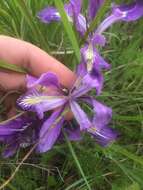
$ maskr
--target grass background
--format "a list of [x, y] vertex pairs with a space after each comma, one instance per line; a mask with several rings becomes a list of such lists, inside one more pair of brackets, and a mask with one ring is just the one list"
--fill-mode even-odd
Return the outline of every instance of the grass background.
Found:
[[[103, 102], [112, 107], [113, 113], [112, 127], [117, 129], [121, 134], [119, 140], [108, 148], [102, 148], [95, 144], [93, 140], [87, 135], [81, 142], [71, 143], [68, 142], [64, 144], [54, 146], [53, 150], [45, 154], [39, 155], [33, 154], [24, 162], [12, 181], [3, 189], [8, 190], [76, 190], [143, 190], [143, 188], [143, 123], [143, 70], [143, 18], [133, 23], [117, 23], [106, 32], [108, 42], [106, 47], [101, 50], [102, 56], [112, 64], [112, 69], [105, 73], [105, 85], [103, 91], [99, 99]], [[38, 0], [0, 0], [0, 33], [22, 39], [30, 42], [40, 47], [72, 69], [74, 69], [79, 59], [79, 49], [81, 46], [81, 39], [68, 22], [62, 10], [62, 1]], [[47, 5], [54, 5], [54, 2], [62, 14], [63, 24], [59, 23], [53, 23], [48, 25], [41, 23], [36, 16], [37, 12]], [[17, 153], [16, 157], [9, 159], [5, 159], [0, 158], [0, 184], [4, 183], [7, 178], [12, 174], [17, 166], [21, 161], [23, 153]], [[99, 16], [92, 25], [96, 25], [104, 17], [103, 13], [111, 8], [107, 5]], [[0, 111], [2, 114], [3, 108], [0, 104]], [[87, 1], [84, 1], [86, 7]]]

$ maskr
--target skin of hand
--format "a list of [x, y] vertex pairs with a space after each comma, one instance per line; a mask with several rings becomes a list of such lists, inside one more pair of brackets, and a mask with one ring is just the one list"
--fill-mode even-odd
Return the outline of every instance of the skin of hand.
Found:
[[[59, 79], [60, 83], [64, 86], [68, 88], [71, 87], [74, 82], [76, 78], [75, 74], [65, 66], [61, 63], [55, 59], [39, 48], [27, 42], [21, 40], [6, 36], [2, 35], [0, 35], [0, 60], [6, 61], [6, 62], [20, 66], [24, 68], [29, 72], [27, 73], [36, 77], [40, 76], [41, 74], [49, 71], [50, 72], [54, 72], [57, 76]], [[5, 92], [13, 91], [15, 90], [22, 91], [26, 90], [26, 75], [14, 72], [8, 71], [0, 70], [0, 90], [1, 94]], [[10, 95], [6, 100], [4, 104], [10, 108], [8, 112], [8, 117], [10, 117], [14, 115], [14, 110], [13, 106], [14, 106], [16, 100], [15, 95]]]

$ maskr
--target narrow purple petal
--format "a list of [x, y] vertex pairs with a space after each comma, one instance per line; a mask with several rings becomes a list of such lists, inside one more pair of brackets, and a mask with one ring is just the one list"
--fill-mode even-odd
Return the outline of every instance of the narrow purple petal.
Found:
[[18, 105], [25, 110], [27, 110], [37, 112], [38, 115], [40, 119], [42, 119], [44, 115], [42, 114], [45, 112], [59, 107], [60, 106], [64, 105], [67, 101], [67, 97], [65, 96], [50, 96], [43, 94], [41, 94], [35, 91], [36, 92], [31, 93], [31, 92], [26, 94], [25, 96], [20, 97], [18, 101]]
[[94, 64], [100, 63], [99, 64], [101, 69], [103, 69], [107, 70], [111, 68], [111, 65], [106, 62], [103, 58], [98, 52], [95, 48], [96, 54], [96, 58]]
[[41, 11], [38, 13], [38, 17], [41, 21], [45, 23], [49, 23], [53, 21], [60, 21], [61, 19], [61, 17], [57, 9], [53, 7], [47, 7], [45, 8]]
[[88, 24], [85, 17], [81, 14], [79, 14], [76, 18], [76, 27], [77, 31], [82, 35], [80, 36], [83, 36], [87, 30], [88, 26]]
[[64, 121], [63, 117], [60, 117], [61, 111], [62, 110], [58, 111], [57, 111], [52, 114], [49, 119], [46, 120], [43, 125], [40, 131], [40, 135], [39, 139], [40, 138], [38, 146], [38, 151], [41, 152], [45, 152], [51, 149], [56, 141], [60, 134], [62, 125]]
[[96, 142], [102, 146], [106, 146], [110, 144], [112, 142], [116, 140], [117, 136], [117, 132], [114, 132], [116, 131], [112, 129], [106, 126], [105, 126], [101, 129], [100, 130], [96, 128], [96, 125], [94, 129], [94, 127], [89, 129], [88, 132], [93, 135], [94, 139], [95, 137]]
[[16, 119], [6, 122], [0, 123], [0, 136], [9, 135], [11, 135], [17, 132], [21, 132], [26, 129], [29, 125], [27, 121], [27, 124], [25, 120], [24, 122], [24, 117], [23, 119], [19, 118], [16, 118]]
[[82, 49], [81, 47], [81, 52], [82, 62], [85, 62], [87, 68], [87, 72], [91, 72], [94, 66], [95, 64], [98, 69], [98, 66], [100, 70], [100, 68], [103, 69], [110, 69], [110, 65], [104, 60], [95, 47], [95, 40], [97, 39], [93, 38], [91, 42], [88, 44], [86, 44]]
[[[79, 31], [81, 35], [84, 35], [87, 29], [87, 25], [85, 17], [81, 14], [80, 13], [82, 4], [82, 0], [70, 0], [70, 2], [69, 3], [64, 5], [64, 8], [68, 18], [69, 22], [74, 23], [75, 23], [77, 30], [78, 31]], [[53, 7], [47, 7], [38, 13], [38, 16], [41, 21], [45, 23], [49, 23], [53, 21], [61, 21], [61, 17], [57, 9]]]
[[[73, 93], [72, 92], [73, 96], [78, 97], [85, 94], [89, 91], [94, 88], [96, 89], [98, 95], [99, 95], [102, 89], [103, 85], [103, 77], [101, 71], [101, 69], [106, 68], [106, 69], [110, 67], [108, 63], [101, 57], [91, 42], [90, 44], [86, 44], [82, 49], [81, 47], [81, 59], [82, 57], [81, 63], [77, 67], [77, 71], [76, 71], [79, 76], [79, 77], [75, 83], [74, 86], [75, 89]], [[80, 78], [80, 83], [79, 81]], [[78, 87], [77, 85], [78, 82]]]
[[64, 132], [65, 132], [67, 136], [70, 141], [78, 141], [82, 139], [81, 132], [79, 127], [73, 126], [72, 128], [67, 125], [67, 126], [68, 127], [64, 128]]
[[4, 152], [3, 150], [2, 155], [4, 158], [8, 158], [14, 155], [18, 149], [19, 147], [17, 143], [13, 143], [9, 145], [4, 149]]
[[92, 38], [93, 45], [95, 46], [96, 45], [105, 46], [106, 40], [105, 36], [101, 34], [97, 34], [95, 33]]
[[93, 89], [96, 89], [96, 94], [98, 95], [100, 94], [103, 87], [103, 81], [104, 79], [100, 71], [95, 69], [94, 68], [92, 72], [89, 76], [89, 74], [85, 75], [85, 77], [83, 79], [83, 84], [84, 84], [88, 87], [88, 91], [87, 92]]
[[8, 126], [2, 126], [1, 124], [0, 129], [0, 135], [9, 135], [13, 134], [17, 132], [23, 131], [24, 129], [23, 128], [19, 129], [20, 128], [17, 129], [14, 125], [13, 128], [9, 128]]
[[103, 77], [99, 71], [93, 70], [92, 75], [86, 74], [82, 79], [81, 83], [78, 87], [77, 89], [75, 86], [75, 90], [72, 93], [72, 97], [76, 98], [82, 96], [86, 94], [93, 89], [96, 89], [97, 95], [99, 95], [101, 91], [103, 84]]
[[70, 0], [70, 3], [66, 5], [65, 6], [65, 10], [69, 18], [69, 20], [70, 20], [74, 23], [75, 23], [76, 28], [78, 32], [82, 35], [84, 35], [85, 31], [86, 33], [87, 27], [87, 23], [85, 17], [81, 14], [80, 13], [82, 4], [82, 0]]
[[114, 23], [120, 20], [121, 20], [121, 16], [118, 17], [112, 14], [109, 16], [102, 22], [101, 23], [97, 29], [95, 33], [97, 34], [101, 34], [109, 27]]
[[39, 120], [30, 118], [28, 115], [24, 115], [15, 119], [1, 123], [0, 124], [0, 141], [4, 144], [5, 148], [2, 154], [6, 158], [11, 156], [21, 147], [23, 148], [29, 146], [37, 141], [39, 134], [39, 130], [41, 123]]
[[81, 62], [81, 63], [77, 65], [76, 70], [77, 77], [78, 76], [82, 77], [87, 74], [87, 71], [85, 62]]
[[[101, 71], [101, 69], [109, 69], [110, 67], [110, 66], [100, 55], [95, 47], [95, 42], [93, 38], [90, 43], [85, 45], [82, 49], [81, 47], [81, 58], [82, 58], [81, 62], [77, 68], [77, 74], [81, 77], [83, 77], [83, 81], [82, 79], [81, 82], [82, 84], [75, 90], [73, 94], [78, 97], [86, 93], [92, 89], [95, 88], [97, 92], [98, 96], [100, 94], [103, 86], [103, 77]], [[77, 94], [78, 92], [78, 96]]]
[[96, 15], [98, 10], [99, 10], [101, 6], [104, 2], [104, 0], [89, 0], [89, 2], [88, 15], [90, 20], [93, 20]]
[[[42, 22], [47, 23], [49, 23], [53, 21], [60, 21], [61, 19], [61, 17], [57, 9], [53, 7], [49, 7], [45, 8], [41, 11], [38, 14], [38, 16]], [[83, 1], [79, 0], [77, 1], [75, 0], [70, 0], [70, 2], [69, 3], [64, 5], [65, 12], [66, 12], [69, 19], [69, 21], [73, 22], [75, 16], [76, 18], [80, 12], [81, 8], [81, 2]]]
[[96, 31], [96, 33], [101, 34], [103, 32], [114, 23], [122, 20], [123, 21], [129, 22], [130, 21], [134, 21], [138, 19], [143, 16], [143, 1], [141, 0], [136, 0], [134, 3], [127, 5], [114, 6], [113, 9], [112, 14], [105, 19], [99, 26]]
[[[58, 22], [61, 21], [61, 17], [60, 14], [56, 8], [52, 7], [47, 7], [43, 9], [43, 10], [38, 13], [38, 18], [44, 23], [50, 23], [54, 21]], [[68, 18], [70, 22], [73, 22], [73, 9], [71, 5], [72, 4], [65, 4], [64, 8]]]
[[83, 111], [79, 105], [79, 104], [74, 101], [71, 101], [70, 104], [70, 106], [75, 118], [80, 126], [81, 131], [82, 130], [89, 129], [87, 128], [91, 127], [91, 123], [89, 119], [88, 118], [88, 117], [84, 111]]
[[66, 133], [69, 140], [72, 141], [78, 141], [82, 139], [81, 133], [79, 129], [74, 130], [70, 130], [66, 129]]
[[95, 123], [95, 125], [98, 129], [101, 128], [109, 123], [112, 117], [112, 109], [109, 107], [103, 104], [91, 97], [85, 97], [83, 98], [82, 99], [82, 100], [90, 105], [93, 109], [93, 111], [95, 114], [93, 118], [93, 123]]
[[95, 114], [94, 119], [93, 117], [93, 122], [98, 129], [102, 128], [102, 126], [107, 125], [110, 121], [112, 117], [112, 109], [110, 107], [106, 106], [103, 104], [95, 100], [92, 100], [93, 107]]
[[108, 125], [110, 121], [112, 116], [112, 112], [111, 108], [108, 107], [103, 104], [102, 104], [94, 99], [89, 97], [86, 97], [82, 99], [88, 104], [93, 107], [94, 115], [91, 127], [87, 129], [88, 132], [93, 135], [93, 136], [97, 142], [98, 143], [103, 146], [106, 146], [117, 138], [117, 132], [113, 129], [110, 128], [106, 125]]
[[119, 13], [119, 14], [121, 13], [123, 14], [122, 19], [122, 20], [127, 21], [134, 21], [138, 19], [143, 16], [143, 1], [141, 0], [136, 0], [135, 2], [129, 5], [125, 5], [117, 6], [113, 9], [113, 14], [115, 14], [115, 15]]
[[65, 139], [65, 133], [67, 137], [70, 141], [80, 141], [82, 139], [82, 135], [79, 127], [77, 124], [76, 120], [74, 118], [73, 120], [67, 121], [64, 123], [62, 133], [61, 133], [59, 138], [57, 139], [61, 142], [63, 142]]
[[70, 3], [66, 5], [65, 4], [65, 9], [68, 15], [72, 17], [77, 16], [78, 16], [79, 12], [80, 13], [82, 5], [82, 0], [70, 0]]
[[38, 85], [40, 85], [46, 87], [53, 86], [58, 87], [60, 86], [57, 76], [53, 73], [48, 72], [43, 74], [38, 78], [36, 78], [32, 76], [28, 75], [27, 76], [27, 86], [28, 88], [32, 88]]
[[[41, 21], [45, 23], [49, 23], [53, 21], [61, 21], [61, 17], [60, 14], [56, 8], [52, 7], [47, 7], [45, 8], [41, 11], [38, 13], [38, 17]], [[71, 5], [71, 3], [67, 4], [65, 4], [64, 8], [66, 13], [67, 13], [68, 18], [70, 22], [73, 22], [73, 18], [74, 12], [73, 8], [75, 8], [75, 12], [76, 10], [76, 5], [74, 6], [74, 2], [70, 1], [73, 3]], [[72, 5], [73, 4], [73, 7]]]

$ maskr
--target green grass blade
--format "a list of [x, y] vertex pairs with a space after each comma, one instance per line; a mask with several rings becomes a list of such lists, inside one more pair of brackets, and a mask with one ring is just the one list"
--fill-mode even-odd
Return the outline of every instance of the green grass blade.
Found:
[[117, 115], [113, 116], [113, 119], [124, 121], [143, 121], [143, 116], [139, 115], [135, 116], [126, 116], [120, 115]]
[[141, 190], [139, 184], [135, 182], [126, 188], [124, 189], [127, 190]]
[[[17, 190], [17, 188], [16, 188], [9, 183], [7, 186], [8, 186], [9, 190]], [[5, 181], [4, 179], [0, 178], [0, 182], [1, 180], [3, 184]]]
[[35, 41], [37, 38], [37, 44], [38, 44], [46, 50], [48, 50], [48, 46], [40, 30], [35, 21], [35, 19], [28, 8], [27, 7], [25, 1], [21, 0], [20, 1], [14, 0], [16, 5], [17, 5], [20, 10], [22, 14], [25, 18], [26, 21], [31, 29], [32, 32], [34, 36]]
[[75, 152], [73, 147], [71, 143], [68, 139], [66, 135], [67, 134], [64, 134], [66, 139], [66, 141], [68, 145], [70, 151], [73, 157], [77, 167], [80, 173], [83, 178], [88, 189], [88, 190], [92, 190], [85, 175], [83, 170], [82, 169], [82, 168], [78, 159]]
[[54, 0], [56, 6], [61, 16], [62, 21], [65, 29], [67, 33], [71, 43], [75, 52], [76, 57], [79, 63], [80, 61], [80, 51], [79, 46], [77, 41], [73, 30], [72, 29], [71, 25], [68, 20], [66, 13], [65, 14], [63, 3], [62, 4], [61, 0]]
[[0, 60], [0, 69], [5, 69], [11, 71], [17, 72], [21, 73], [26, 74], [27, 72], [25, 69], [19, 66], [12, 64], [10, 64], [4, 61]]
[[126, 149], [122, 147], [119, 145], [113, 145], [110, 147], [111, 149], [112, 150], [123, 155], [136, 162], [137, 163], [141, 164], [143, 167], [143, 159], [141, 157], [137, 156], [134, 154], [130, 152]]
[[98, 25], [100, 21], [101, 23], [101, 21], [103, 17], [107, 11], [108, 8], [111, 4], [111, 0], [107, 0], [109, 1], [105, 1], [103, 5], [100, 9], [101, 10], [97, 12], [97, 15], [91, 23], [88, 30], [85, 35], [84, 38], [84, 40], [86, 40], [90, 32], [93, 32]]
[[65, 190], [73, 190], [73, 189], [78, 187], [80, 184], [84, 182], [84, 179], [83, 178], [79, 180], [68, 186]]

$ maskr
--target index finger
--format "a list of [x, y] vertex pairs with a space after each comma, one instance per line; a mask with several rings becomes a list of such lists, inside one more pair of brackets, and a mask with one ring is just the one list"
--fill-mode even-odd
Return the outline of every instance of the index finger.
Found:
[[[27, 69], [29, 73], [30, 74], [38, 77], [40, 75], [45, 72], [49, 72], [47, 71], [53, 72], [57, 75], [61, 84], [67, 87], [70, 87], [73, 83], [74, 82], [76, 77], [74, 73], [61, 63], [55, 59], [39, 48], [27, 42], [10, 37], [5, 36], [1, 35], [0, 38], [0, 59], [1, 59], [13, 64], [19, 65]], [[11, 83], [17, 85], [18, 81], [20, 85], [20, 83], [24, 83], [25, 82], [24, 78], [25, 76], [21, 74], [12, 74], [11, 72], [11, 80], [8, 81]], [[6, 73], [0, 72], [0, 81], [6, 82], [8, 79], [8, 75], [10, 75], [8, 72], [6, 76]]]

